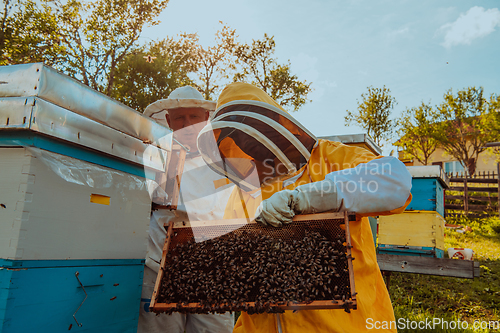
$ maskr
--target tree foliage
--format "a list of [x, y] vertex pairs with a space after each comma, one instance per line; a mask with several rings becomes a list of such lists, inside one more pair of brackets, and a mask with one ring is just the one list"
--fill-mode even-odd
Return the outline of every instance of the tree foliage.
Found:
[[[251, 76], [248, 67], [241, 66], [241, 49], [249, 50], [253, 48], [256, 53], [256, 47], [263, 47], [262, 44], [250, 46], [240, 44], [237, 39], [236, 31], [221, 22], [222, 26], [215, 36], [213, 45], [206, 47], [200, 45], [198, 35], [184, 33], [177, 39], [170, 38], [150, 44], [149, 49], [143, 48], [126, 57], [122, 64], [118, 65], [116, 84], [113, 96], [128, 105], [141, 110], [151, 102], [160, 98], [166, 98], [171, 91], [179, 86], [189, 84], [194, 86], [209, 100], [216, 99], [222, 88], [231, 81], [231, 75], [234, 81], [243, 81], [256, 84], [266, 91], [283, 106], [292, 106], [294, 110], [298, 110], [307, 100], [307, 94], [311, 91], [310, 83], [300, 82], [296, 76], [290, 74], [290, 63], [283, 65], [277, 64], [275, 59], [269, 56], [269, 66], [256, 66]], [[271, 37], [266, 39], [270, 45], [263, 56], [254, 58], [261, 60], [274, 52], [274, 42]], [[147, 53], [156, 58], [152, 64], [148, 64], [141, 60]], [[266, 81], [264, 85], [258, 83]]]
[[[500, 95], [492, 94], [488, 103], [488, 107], [487, 112], [482, 119], [482, 131], [487, 137], [487, 142], [500, 142]], [[494, 148], [490, 148], [490, 152], [496, 155], [497, 162], [500, 162], [500, 147], [496, 147]]]
[[426, 104], [422, 102], [420, 106], [408, 109], [406, 109], [397, 121], [398, 135], [401, 138], [393, 145], [403, 148], [404, 152], [408, 154], [424, 165], [426, 165], [430, 162], [430, 157], [435, 150], [437, 149], [438, 143], [435, 138], [436, 124], [436, 120], [437, 116], [436, 112], [430, 104]]
[[461, 163], [471, 176], [475, 173], [476, 165], [479, 154], [485, 150], [485, 145], [489, 140], [489, 136], [484, 130], [483, 125], [484, 123], [483, 118], [486, 113], [488, 104], [486, 100], [483, 96], [483, 88], [469, 87], [459, 91], [454, 95], [451, 89], [444, 94], [444, 100], [438, 107], [439, 115], [436, 132], [434, 136], [440, 146], [451, 156]]
[[54, 0], [19, 0], [18, 6], [4, 6], [4, 19], [2, 61], [9, 64], [43, 61], [51, 65], [97, 90], [110, 95], [114, 82], [114, 76], [117, 66], [134, 47], [144, 27], [157, 24], [154, 20], [167, 5], [168, 0], [96, 0], [88, 1], [70, 0], [64, 3]]
[[289, 59], [286, 64], [278, 64], [277, 59], [274, 57], [275, 45], [274, 37], [265, 34], [263, 40], [253, 40], [251, 45], [245, 44], [240, 44], [236, 46], [234, 53], [241, 68], [239, 72], [234, 75], [233, 80], [236, 81], [248, 82], [256, 85], [262, 89], [267, 93], [282, 106], [297, 111], [301, 106], [307, 102], [307, 95], [312, 91], [311, 84], [304, 81], [300, 81], [297, 76], [291, 74], [291, 65]]
[[[230, 71], [234, 69], [232, 54], [236, 37], [235, 30], [224, 25], [215, 35], [215, 44], [208, 47], [201, 46], [197, 34], [184, 33], [176, 38], [168, 37], [159, 41], [151, 42], [148, 46], [136, 50], [126, 57], [123, 62], [119, 64], [116, 74], [116, 84], [112, 96], [128, 105], [141, 111], [149, 104], [158, 99], [167, 98], [171, 91], [181, 86], [190, 85], [195, 87], [209, 100], [217, 98], [217, 94], [228, 80]], [[152, 57], [150, 62], [145, 60], [148, 56]]]
[[165, 98], [177, 87], [194, 84], [188, 75], [197, 69], [197, 60], [195, 56], [197, 37], [193, 35], [182, 35], [180, 40], [169, 37], [160, 41], [151, 42], [145, 47], [137, 48], [127, 55], [117, 67], [115, 74], [115, 82], [111, 96], [125, 104], [141, 112], [150, 104], [159, 99]]
[[374, 88], [371, 86], [367, 88], [368, 92], [361, 95], [361, 101], [358, 100], [358, 108], [357, 112], [352, 112], [348, 110], [345, 119], [346, 125], [355, 124], [366, 130], [368, 135], [374, 140], [377, 145], [382, 146], [385, 141], [391, 138], [395, 123], [390, 118], [392, 110], [397, 103], [394, 97], [391, 96], [390, 89], [386, 88], [384, 84], [383, 88]]
[[128, 54], [137, 42], [144, 27], [157, 24], [154, 20], [167, 5], [168, 0], [95, 0], [91, 2], [81, 2], [77, 0], [70, 0], [64, 7], [64, 15], [60, 18], [65, 31], [63, 40], [68, 52], [64, 66], [64, 71], [79, 79], [84, 83], [95, 89], [110, 95], [114, 82], [114, 77], [117, 66]]
[[1, 10], [0, 15], [0, 50], [2, 57], [0, 61], [4, 62], [4, 55], [5, 43], [12, 38], [12, 18], [11, 16], [13, 11], [17, 6], [19, 0], [3, 0], [3, 5], [0, 9]]
[[2, 13], [0, 33], [0, 50], [1, 54], [0, 65], [4, 65], [37, 62], [44, 62], [49, 65], [56, 66], [61, 63], [65, 53], [65, 47], [61, 44], [62, 36], [62, 32], [58, 25], [59, 19], [60, 5], [57, 1], [44, 0], [40, 1], [28, 0], [23, 1], [19, 0], [4, 0], [4, 5], [2, 8]]
[[274, 38], [265, 35], [263, 40], [254, 40], [251, 45], [240, 44], [237, 39], [236, 31], [221, 22], [222, 28], [216, 33], [214, 45], [206, 47], [200, 44], [197, 34], [183, 34], [177, 39], [169, 37], [142, 46], [138, 40], [144, 27], [157, 24], [155, 19], [167, 5], [168, 0], [5, 0], [2, 9], [0, 37], [1, 64], [14, 64], [32, 62], [44, 62], [97, 90], [115, 98], [132, 107], [141, 110], [154, 100], [167, 97], [171, 91], [180, 86], [188, 84], [195, 86], [207, 99], [216, 99], [221, 89], [232, 81], [246, 81], [258, 85], [282, 105], [297, 110], [307, 101], [307, 96], [311, 89], [311, 83], [299, 80], [297, 76], [291, 74], [291, 63], [281, 64], [273, 57], [275, 46]]
[[235, 70], [233, 55], [234, 50], [237, 44], [236, 37], [237, 39], [236, 31], [232, 29], [220, 22], [224, 26], [216, 32], [214, 45], [208, 47], [204, 47], [198, 44], [195, 51], [196, 60], [198, 60], [195, 85], [200, 92], [204, 95], [205, 99], [210, 100], [215, 99], [222, 88], [227, 82], [231, 72]]

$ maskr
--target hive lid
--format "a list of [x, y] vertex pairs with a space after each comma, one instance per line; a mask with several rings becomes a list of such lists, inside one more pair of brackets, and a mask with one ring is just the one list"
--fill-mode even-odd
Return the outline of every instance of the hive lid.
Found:
[[359, 144], [363, 146], [371, 151], [378, 156], [382, 154], [382, 149], [365, 133], [358, 134], [353, 134], [337, 135], [318, 137], [320, 139], [324, 139], [332, 141], [340, 142], [346, 144]]
[[113, 99], [42, 63], [0, 66], [0, 131], [9, 130], [16, 130], [36, 132], [123, 159], [159, 170], [164, 167], [166, 152], [171, 150], [170, 141], [171, 131], [153, 120]]
[[448, 176], [444, 173], [443, 169], [438, 165], [432, 165], [428, 166], [407, 166], [408, 171], [409, 171], [413, 178], [433, 178], [438, 179], [445, 188], [449, 188], [449, 180]]

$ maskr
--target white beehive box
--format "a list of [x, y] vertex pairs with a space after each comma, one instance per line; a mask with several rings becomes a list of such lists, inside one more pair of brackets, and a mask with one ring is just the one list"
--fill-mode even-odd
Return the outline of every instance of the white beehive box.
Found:
[[154, 179], [155, 172], [165, 170], [165, 164], [170, 147], [163, 138], [171, 131], [137, 112], [42, 64], [28, 64], [0, 67], [0, 178], [0, 258], [17, 260], [50, 259], [145, 259], [151, 202], [147, 177]]
[[[58, 157], [80, 166], [86, 166], [89, 171], [85, 171], [88, 182], [82, 177], [74, 176], [74, 182], [64, 178], [44, 162], [45, 158], [51, 161], [56, 154], [38, 150], [40, 155], [36, 157], [34, 148], [0, 148], [0, 202], [3, 206], [0, 212], [0, 254], [2, 258], [19, 260], [62, 259], [145, 259], [147, 244], [147, 234], [151, 206], [151, 202], [144, 179], [119, 171], [63, 156]], [[90, 181], [95, 183], [89, 186]]]

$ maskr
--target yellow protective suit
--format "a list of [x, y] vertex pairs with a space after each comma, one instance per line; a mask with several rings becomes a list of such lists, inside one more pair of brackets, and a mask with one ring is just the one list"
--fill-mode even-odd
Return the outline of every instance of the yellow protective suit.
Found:
[[[353, 247], [352, 249], [355, 284], [357, 295], [357, 309], [347, 313], [342, 310], [301, 310], [294, 313], [287, 311], [281, 316], [283, 332], [290, 333], [319, 332], [368, 332], [373, 331], [371, 323], [388, 323], [393, 322], [393, 328], [385, 331], [396, 332], [393, 311], [390, 299], [377, 263], [376, 254], [368, 218], [359, 216], [356, 222], [350, 223], [350, 229]], [[324, 180], [326, 175], [331, 172], [341, 170], [342, 166], [348, 166], [352, 168], [359, 164], [378, 158], [367, 150], [325, 140], [319, 140], [318, 145], [313, 149], [307, 165], [291, 175], [287, 179], [303, 172], [301, 176], [293, 183], [284, 188], [293, 189], [302, 184]], [[267, 199], [274, 193], [282, 189], [283, 179], [261, 189], [262, 197], [257, 199], [236, 187], [229, 199], [224, 218], [239, 218], [247, 215], [252, 216], [261, 200]], [[233, 332], [277, 332], [276, 314], [258, 314], [252, 315], [242, 312], [236, 324]], [[411, 200], [411, 194], [404, 206], [389, 212], [374, 212], [370, 215], [384, 215], [402, 213]]]

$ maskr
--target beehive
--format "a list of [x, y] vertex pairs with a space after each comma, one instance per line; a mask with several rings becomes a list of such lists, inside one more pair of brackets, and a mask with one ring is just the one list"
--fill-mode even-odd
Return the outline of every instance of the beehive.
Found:
[[32, 332], [100, 332], [133, 333], [137, 331], [138, 311], [141, 292], [144, 260], [4, 260], [0, 259], [1, 270], [0, 275], [0, 331], [5, 333]]
[[245, 219], [183, 223], [171, 223], [168, 228], [161, 265], [150, 307], [151, 311], [158, 313], [166, 312], [203, 313], [233, 311], [246, 311], [250, 313], [281, 312], [287, 309], [344, 309], [348, 311], [357, 307], [352, 264], [348, 214], [339, 213], [322, 214], [296, 216], [293, 223], [278, 229], [249, 222]]
[[416, 166], [406, 167], [412, 176], [412, 187], [411, 191], [412, 195], [412, 200], [406, 209], [406, 211], [435, 211], [444, 217], [444, 195], [445, 189], [449, 187], [449, 179], [443, 171], [440, 166], [436, 165], [431, 166]]
[[365, 148], [377, 156], [379, 156], [382, 154], [382, 150], [367, 134], [363, 133], [359, 134], [348, 134], [328, 136], [319, 137], [319, 139], [324, 139], [337, 142], [340, 142], [347, 145], [352, 146]]
[[136, 332], [151, 205], [148, 179], [153, 180], [158, 172], [164, 172], [170, 147], [159, 141], [170, 131], [132, 109], [42, 64], [38, 63], [0, 67], [0, 215], [0, 332], [53, 332], [65, 330], [80, 331]]
[[444, 257], [444, 219], [440, 214], [434, 211], [408, 211], [401, 214], [379, 217], [378, 253], [423, 256], [442, 258]]

